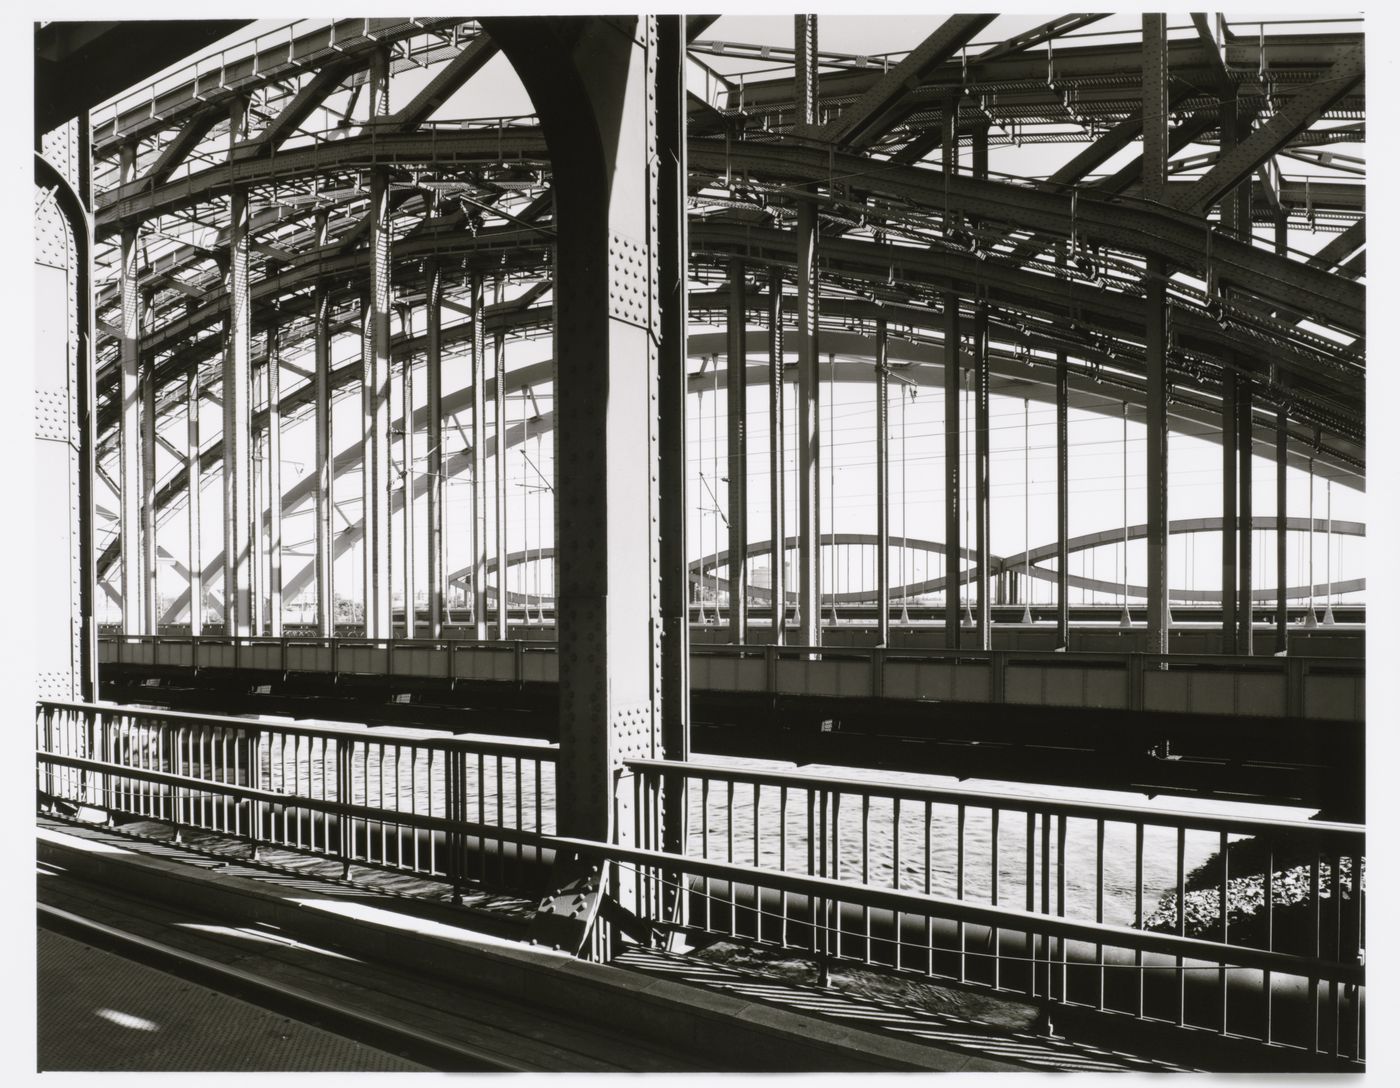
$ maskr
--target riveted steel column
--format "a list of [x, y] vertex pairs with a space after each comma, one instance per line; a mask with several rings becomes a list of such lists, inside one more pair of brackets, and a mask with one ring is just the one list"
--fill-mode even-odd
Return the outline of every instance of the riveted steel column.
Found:
[[659, 161], [656, 125], [656, 18], [615, 17], [606, 19], [482, 20], [507, 53], [537, 107], [553, 166], [557, 224], [558, 371], [559, 675], [558, 829], [562, 834], [625, 844], [636, 842], [633, 799], [650, 806], [654, 797], [636, 797], [621, 776], [625, 759], [661, 753], [661, 606], [658, 372], [662, 312], [658, 295]]
[[438, 262], [431, 261], [427, 269], [426, 320], [426, 339], [427, 489], [427, 569], [429, 624], [429, 638], [439, 638], [442, 633], [443, 588], [443, 542], [442, 473], [441, 330], [442, 275]]
[[[962, 593], [961, 490], [961, 335], [959, 300], [956, 292], [944, 291], [941, 298], [944, 314], [943, 358], [944, 382], [945, 518], [945, 646], [956, 649], [961, 644], [960, 611]], [[945, 97], [943, 105], [942, 168], [946, 176], [958, 173], [958, 148], [957, 115], [959, 95], [951, 94]], [[945, 223], [945, 233], [951, 232], [952, 220]]]
[[1061, 350], [1056, 356], [1056, 478], [1057, 504], [1056, 527], [1056, 573], [1057, 647], [1067, 649], [1069, 629], [1068, 616], [1069, 594], [1068, 574], [1069, 558], [1068, 552], [1069, 494], [1068, 465], [1068, 371], [1066, 355]]
[[187, 425], [186, 471], [188, 533], [188, 569], [190, 614], [189, 623], [191, 636], [201, 635], [204, 594], [202, 571], [200, 477], [199, 378], [197, 364], [191, 364], [186, 376], [186, 403]]
[[[821, 643], [821, 584], [820, 479], [821, 457], [818, 322], [819, 292], [816, 269], [817, 221], [815, 204], [809, 199], [799, 201], [797, 224], [797, 380], [799, 563], [798, 582], [799, 639], [802, 645], [815, 646]], [[797, 123], [806, 127], [816, 123], [817, 78], [817, 31], [816, 16], [795, 16], [797, 89]], [[807, 186], [808, 194], [815, 196], [815, 187]]]
[[729, 588], [729, 632], [731, 644], [747, 641], [748, 609], [747, 517], [746, 306], [743, 261], [735, 260], [730, 263], [730, 292], [727, 327], [727, 364], [726, 377], [728, 478], [727, 489], [729, 534], [727, 571]]
[[[318, 633], [326, 639], [335, 635], [333, 513], [334, 509], [334, 473], [333, 469], [330, 382], [331, 355], [330, 346], [330, 293], [324, 285], [318, 285], [315, 295], [315, 346], [314, 467], [316, 483], [315, 504], [315, 568], [318, 608]], [[326, 218], [318, 217], [317, 228], [319, 241], [325, 242]]]
[[973, 346], [974, 362], [974, 443], [973, 460], [974, 510], [977, 581], [976, 639], [978, 648], [990, 649], [990, 615], [992, 600], [990, 592], [990, 553], [989, 386], [987, 331], [988, 314], [985, 302], [978, 300], [974, 312]]
[[[506, 395], [506, 369], [503, 332], [494, 335], [494, 414], [496, 430], [495, 491], [495, 512], [497, 584], [497, 638], [504, 640], [509, 638], [507, 480], [506, 474], [508, 441], [508, 405]], [[494, 279], [493, 302], [499, 306], [503, 299], [503, 279], [498, 275]]]
[[[688, 760], [690, 755], [690, 724], [686, 466], [687, 270], [687, 217], [686, 114], [684, 17], [665, 16], [658, 18], [656, 79], [657, 123], [658, 292], [661, 311], [658, 386], [660, 453], [658, 458], [662, 626], [660, 691], [662, 750], [667, 759]], [[662, 800], [662, 849], [683, 854], [687, 838], [687, 804], [684, 778], [667, 783]], [[662, 895], [665, 917], [682, 921], [686, 898], [681, 887], [669, 885]]]
[[802, 645], [819, 645], [821, 640], [820, 608], [821, 604], [820, 477], [821, 454], [817, 292], [815, 261], [817, 223], [815, 206], [807, 200], [799, 204], [797, 228], [798, 237], [797, 376], [799, 566], [798, 573], [798, 637]]
[[[366, 316], [366, 384], [369, 425], [366, 435], [365, 541], [366, 637], [389, 638], [393, 633], [391, 601], [392, 573], [389, 498], [392, 485], [390, 474], [390, 311], [392, 299], [387, 167], [377, 165], [370, 168], [369, 233], [369, 296]], [[389, 57], [387, 49], [381, 48], [372, 53], [368, 86], [371, 118], [389, 114]]]
[[[119, 525], [121, 544], [121, 588], [123, 633], [129, 635], [143, 634], [145, 611], [142, 604], [144, 583], [140, 573], [141, 553], [141, 473], [140, 418], [141, 384], [140, 357], [141, 307], [137, 273], [139, 227], [127, 226], [121, 231], [119, 282], [122, 326], [120, 344], [119, 396], [121, 408], [119, 439], [119, 476], [120, 494]], [[122, 185], [131, 180], [135, 171], [136, 145], [130, 142], [121, 146], [119, 171]]]
[[[1168, 429], [1167, 420], [1165, 263], [1159, 258], [1148, 257], [1146, 271], [1147, 325], [1145, 339], [1146, 385], [1146, 452], [1148, 627], [1148, 653], [1167, 653], [1170, 616], [1168, 597]], [[1165, 14], [1145, 13], [1142, 17], [1143, 39], [1143, 196], [1151, 203], [1165, 204], [1167, 145], [1167, 53]]]
[[274, 324], [268, 331], [267, 395], [268, 399], [267, 443], [269, 518], [269, 619], [268, 632], [271, 637], [278, 638], [282, 636], [283, 614], [281, 429], [280, 384], [280, 346], [278, 329]]
[[1237, 607], [1237, 496], [1236, 487], [1238, 478], [1236, 376], [1232, 370], [1226, 369], [1222, 378], [1220, 421], [1222, 454], [1221, 517], [1221, 615], [1222, 653], [1235, 654], [1238, 624]]
[[1237, 399], [1239, 477], [1238, 494], [1239, 519], [1238, 526], [1239, 552], [1239, 634], [1235, 651], [1244, 655], [1253, 655], [1253, 490], [1252, 483], [1253, 414], [1252, 384], [1247, 378], [1239, 381]]
[[[141, 469], [141, 515], [142, 629], [145, 634], [158, 634], [158, 585], [156, 497], [157, 485], [155, 451], [157, 433], [155, 355], [148, 355], [141, 365], [141, 414], [140, 437]], [[148, 327], [153, 315], [150, 296], [142, 292], [142, 320]]]
[[[1288, 439], [1286, 406], [1280, 403], [1276, 415], [1276, 608], [1276, 637], [1275, 654], [1285, 654], [1287, 650], [1288, 631], [1287, 568], [1287, 449]], [[1282, 209], [1275, 217], [1275, 253], [1286, 258], [1288, 250], [1288, 215]]]
[[[229, 240], [229, 300], [228, 331], [223, 372], [223, 455], [225, 490], [225, 635], [242, 636], [251, 635], [252, 607], [251, 539], [253, 530], [250, 457], [251, 419], [251, 307], [249, 273], [249, 209], [246, 189], [236, 185], [231, 188]], [[230, 146], [242, 140], [247, 128], [247, 102], [236, 97], [230, 105]]]
[[769, 334], [768, 417], [770, 433], [770, 593], [774, 645], [784, 645], [786, 637], [786, 551], [785, 440], [783, 309], [783, 275], [780, 267], [770, 270], [769, 289]]
[[818, 124], [820, 120], [817, 115], [819, 91], [818, 80], [818, 27], [816, 15], [794, 15], [795, 72], [796, 86], [794, 124], [799, 128]]
[[487, 604], [486, 570], [487, 552], [486, 470], [485, 417], [485, 394], [486, 374], [484, 328], [484, 282], [481, 274], [473, 270], [470, 280], [470, 303], [472, 326], [472, 563], [472, 614], [475, 639], [485, 640], [487, 636], [486, 608]]
[[887, 324], [883, 317], [876, 321], [875, 355], [876, 469], [876, 495], [877, 535], [876, 546], [877, 616], [877, 638], [879, 646], [888, 646], [890, 637], [889, 516], [889, 478], [888, 393]]
[[[404, 358], [402, 370], [402, 417], [403, 423], [401, 487], [402, 493], [403, 541], [403, 582], [405, 623], [404, 638], [413, 639], [416, 634], [415, 584], [416, 580], [414, 514], [415, 468], [415, 425], [414, 420], [413, 359], [411, 355]], [[408, 322], [408, 311], [404, 310], [405, 339], [412, 340], [412, 330]]]
[[[250, 435], [250, 451], [251, 469], [249, 477], [252, 516], [251, 535], [250, 591], [251, 597], [251, 634], [265, 635], [264, 619], [265, 589], [264, 482], [263, 437], [256, 425]], [[263, 368], [255, 365], [252, 372], [252, 385], [250, 415], [255, 419], [263, 397], [262, 386]]]
[[[990, 470], [988, 305], [980, 289], [974, 307], [973, 351], [974, 357], [975, 411], [974, 478], [977, 581], [977, 647], [983, 649], [991, 649], [990, 536]], [[986, 180], [988, 169], [987, 125], [979, 125], [973, 130], [972, 169], [974, 178]]]
[[1288, 551], [1287, 546], [1287, 447], [1288, 443], [1287, 412], [1285, 407], [1279, 406], [1276, 416], [1276, 582], [1276, 637], [1275, 654], [1284, 654], [1287, 650], [1288, 621], [1287, 570]]

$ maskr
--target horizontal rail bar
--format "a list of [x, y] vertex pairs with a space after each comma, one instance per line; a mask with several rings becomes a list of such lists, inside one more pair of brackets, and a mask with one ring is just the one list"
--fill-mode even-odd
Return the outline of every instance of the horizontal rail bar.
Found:
[[204, 779], [81, 757], [49, 753], [36, 750], [37, 761], [45, 764], [104, 773], [115, 778], [132, 779], [199, 792], [216, 794], [232, 798], [301, 809], [376, 823], [392, 823], [425, 830], [471, 835], [533, 846], [548, 845], [548, 835], [532, 831], [395, 809], [382, 808], [297, 794], [287, 794], [221, 781]]
[[393, 726], [364, 726], [347, 723], [326, 722], [315, 724], [275, 721], [154, 708], [143, 708], [120, 704], [44, 700], [35, 704], [41, 710], [47, 708], [82, 713], [98, 713], [159, 722], [173, 722], [353, 741], [357, 740], [373, 744], [396, 744], [427, 750], [448, 751], [452, 750], [496, 756], [515, 757], [553, 762], [557, 759], [557, 746], [544, 742], [489, 740], [450, 734], [435, 734]]
[[1302, 836], [1364, 840], [1366, 829], [1364, 825], [1328, 821], [1294, 820], [1244, 816], [1225, 816], [1085, 801], [1069, 801], [993, 791], [887, 784], [861, 779], [808, 775], [797, 772], [759, 770], [671, 760], [635, 759], [624, 761], [633, 771], [800, 789], [817, 789], [865, 796], [959, 804], [1115, 822], [1152, 824], [1172, 828], [1219, 831], [1277, 831]]
[[736, 863], [699, 859], [657, 851], [552, 835], [548, 842], [558, 851], [571, 850], [613, 862], [624, 862], [780, 891], [907, 914], [916, 914], [1002, 929], [1033, 932], [1047, 936], [1201, 960], [1287, 974], [1310, 975], [1356, 985], [1365, 983], [1364, 966], [1323, 960], [1104, 923], [1075, 921], [1057, 916], [997, 906], [977, 904], [941, 896], [852, 884], [833, 878], [777, 871]]

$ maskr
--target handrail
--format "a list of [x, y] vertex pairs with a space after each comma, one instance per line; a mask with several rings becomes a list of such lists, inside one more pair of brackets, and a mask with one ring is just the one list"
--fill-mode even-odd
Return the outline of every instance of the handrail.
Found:
[[520, 844], [545, 845], [551, 837], [544, 833], [405, 810], [391, 809], [300, 794], [288, 794], [227, 782], [158, 771], [36, 749], [36, 760], [40, 763], [111, 774], [123, 778], [202, 792], [215, 793], [237, 799], [300, 808], [325, 814], [378, 823], [388, 821], [418, 829], [471, 834]]
[[624, 861], [826, 900], [851, 903], [863, 907], [944, 918], [952, 921], [1014, 931], [1029, 931], [1054, 937], [1148, 952], [1153, 952], [1280, 973], [1299, 972], [1303, 967], [1328, 968], [1327, 976], [1354, 986], [1365, 983], [1364, 965], [1326, 960], [1099, 922], [1076, 921], [1049, 914], [969, 902], [938, 895], [853, 884], [838, 879], [683, 856], [670, 853], [552, 835], [548, 842], [557, 850], [565, 848], [611, 861]]
[[[630, 760], [617, 784], [619, 802], [632, 789], [636, 836], [615, 843], [555, 834], [554, 807], [540, 775], [555, 752], [545, 745], [478, 745], [478, 759], [421, 760], [421, 750], [437, 747], [431, 734], [343, 727], [302, 729], [293, 724], [72, 701], [36, 703], [38, 797], [48, 805], [88, 805], [231, 836], [254, 846], [270, 843], [320, 857], [423, 874], [451, 883], [456, 902], [467, 879], [521, 890], [543, 881], [551, 858], [580, 856], [604, 862], [608, 894], [646, 926], [723, 934], [831, 957], [870, 963], [1070, 1006], [1160, 1021], [1209, 1029], [1272, 1041], [1271, 1022], [1316, 1053], [1323, 1044], [1345, 1060], [1360, 1060], [1364, 831], [1344, 824], [1218, 817], [970, 790], [945, 790], [658, 760]], [[1222, 852], [1231, 832], [1269, 831], [1285, 865], [1295, 843], [1314, 847], [1308, 898], [1314, 937], [1292, 952], [1226, 930], [1228, 884], [1221, 873], [1220, 930], [1187, 934], [1182, 846], [1187, 830], [1218, 831]], [[893, 796], [896, 826], [901, 798], [959, 805], [956, 896], [934, 891], [926, 871], [922, 890], [901, 883], [899, 833], [893, 836], [893, 883], [868, 873], [868, 829], [860, 867], [840, 863], [852, 850], [839, 828], [842, 790], [863, 795], [867, 830], [872, 796]], [[664, 780], [677, 775], [728, 781], [753, 782], [754, 863], [660, 851], [647, 810], [659, 803]], [[963, 808], [992, 807], [992, 870], [997, 873], [997, 809], [1027, 812], [1025, 906], [998, 901], [994, 878], [990, 903], [963, 882]], [[807, 790], [808, 856], [805, 867], [759, 863], [759, 784]], [[1178, 828], [1175, 933], [1146, 928], [1141, 867], [1144, 824]], [[1103, 825], [1108, 821], [1137, 824], [1138, 888], [1135, 921], [1107, 920], [1103, 907]], [[1098, 821], [1098, 908], [1067, 916], [1065, 822], [1075, 816]], [[1223, 1012], [1235, 969], [1265, 1004]], [[1135, 973], [1136, 1008], [1104, 1000], [1107, 980]], [[1188, 987], [1194, 996], [1221, 1001], [1219, 1023], [1186, 1018]], [[1322, 1010], [1329, 1005], [1339, 1027], [1335, 1044], [1317, 1040]], [[515, 756], [515, 768], [481, 762], [493, 747]], [[297, 731], [335, 737], [335, 746], [291, 741]], [[533, 827], [521, 802], [533, 761]], [[666, 885], [690, 908], [688, 919], [670, 912]], [[1057, 826], [1059, 842], [1053, 902], [1050, 836]], [[1039, 880], [1034, 852], [1035, 814], [1041, 812]], [[818, 793], [821, 846], [811, 854]], [[924, 849], [927, 868], [933, 824], [925, 820]], [[1266, 899], [1273, 911], [1273, 866], [1270, 861]], [[398, 788], [407, 769], [409, 796]]]
[[1126, 823], [1142, 822], [1171, 828], [1207, 831], [1284, 831], [1304, 836], [1364, 840], [1366, 825], [1340, 822], [1244, 816], [1228, 816], [1100, 802], [1065, 800], [998, 791], [881, 783], [871, 780], [773, 770], [759, 770], [703, 763], [658, 759], [628, 759], [624, 764], [635, 771], [652, 771], [665, 775], [802, 789], [820, 789], [872, 797], [1002, 808], [1023, 812]]
[[287, 733], [296, 735], [391, 743], [395, 741], [438, 750], [457, 749], [503, 756], [519, 756], [551, 762], [557, 758], [557, 745], [541, 740], [498, 741], [446, 733], [435, 733], [389, 725], [368, 726], [351, 723], [325, 722], [312, 725], [304, 722], [265, 721], [260, 719], [172, 710], [136, 707], [118, 703], [40, 700], [35, 705], [41, 709], [48, 708], [86, 713], [104, 713], [145, 720], [185, 722], [189, 724]]

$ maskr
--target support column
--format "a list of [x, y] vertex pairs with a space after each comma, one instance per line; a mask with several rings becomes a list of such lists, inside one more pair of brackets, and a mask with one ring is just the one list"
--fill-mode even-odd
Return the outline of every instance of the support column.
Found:
[[[227, 340], [223, 371], [223, 448], [225, 507], [224, 549], [225, 553], [225, 635], [246, 637], [252, 633], [251, 561], [252, 509], [250, 450], [251, 307], [249, 273], [249, 211], [246, 189], [236, 185], [231, 189], [229, 251], [229, 307]], [[246, 100], [235, 98], [230, 107], [230, 146], [240, 142], [246, 131]]]
[[189, 623], [191, 636], [197, 637], [201, 634], [204, 595], [202, 564], [201, 528], [199, 394], [197, 364], [191, 364], [186, 379], [187, 444], [186, 457], [188, 536], [188, 565], [190, 616]]
[[[960, 614], [962, 591], [961, 488], [961, 338], [959, 298], [955, 291], [944, 291], [941, 298], [944, 318], [943, 354], [944, 388], [945, 508], [945, 646], [951, 650], [961, 645]], [[943, 103], [942, 140], [942, 170], [947, 177], [958, 173], [958, 142], [957, 119], [959, 97], [956, 93], [945, 96]], [[954, 225], [951, 220], [944, 224], [944, 234], [951, 233]]]
[[[686, 414], [687, 384], [687, 293], [686, 288], [687, 216], [686, 110], [684, 17], [666, 16], [658, 18], [658, 51], [656, 71], [658, 191], [657, 216], [658, 291], [660, 310], [658, 394], [661, 627], [661, 753], [670, 760], [690, 759], [689, 631], [686, 532], [687, 519]], [[662, 849], [683, 854], [687, 837], [687, 806], [684, 779], [669, 782], [662, 799]], [[663, 893], [663, 911], [666, 918], [682, 921], [686, 896], [674, 885]]]
[[884, 647], [889, 645], [890, 635], [889, 517], [888, 412], [888, 392], [887, 323], [883, 317], [876, 321], [875, 355], [876, 439], [876, 513], [877, 517], [876, 566], [877, 645]]
[[441, 371], [441, 327], [442, 271], [435, 259], [429, 263], [427, 270], [427, 291], [425, 303], [426, 337], [427, 493], [427, 576], [429, 623], [429, 637], [436, 639], [442, 636], [444, 566], [442, 526], [443, 522], [443, 486]]
[[1068, 614], [1069, 596], [1068, 570], [1069, 564], [1068, 541], [1069, 534], [1068, 423], [1068, 371], [1066, 355], [1062, 350], [1056, 356], [1056, 473], [1057, 505], [1056, 528], [1056, 569], [1057, 647], [1068, 650], [1069, 630]]
[[[506, 370], [504, 344], [504, 333], [496, 333], [493, 341], [495, 370], [494, 393], [494, 415], [496, 427], [495, 492], [495, 515], [497, 574], [497, 638], [503, 641], [509, 639], [507, 476], [507, 453], [508, 405], [506, 395]], [[493, 301], [498, 307], [503, 300], [503, 279], [498, 275], [494, 279]]]
[[1276, 593], [1277, 604], [1275, 621], [1276, 629], [1275, 655], [1287, 654], [1288, 615], [1287, 578], [1288, 563], [1287, 508], [1287, 448], [1288, 444], [1287, 409], [1281, 405], [1277, 410], [1276, 423]]
[[[119, 281], [122, 329], [120, 346], [119, 396], [121, 411], [119, 435], [119, 459], [122, 621], [124, 635], [143, 634], [145, 611], [143, 604], [144, 581], [141, 576], [141, 449], [139, 440], [141, 397], [140, 348], [141, 317], [137, 270], [139, 227], [129, 226], [121, 231]], [[121, 146], [119, 171], [122, 185], [128, 183], [135, 174], [136, 145], [129, 142]]]
[[486, 576], [487, 546], [485, 428], [485, 392], [486, 374], [484, 328], [484, 283], [481, 273], [472, 271], [470, 281], [470, 303], [472, 326], [472, 537], [472, 615], [475, 639], [483, 642], [487, 636], [487, 597]]
[[[1276, 638], [1275, 655], [1282, 655], [1287, 653], [1288, 610], [1287, 587], [1287, 451], [1288, 439], [1286, 406], [1279, 404], [1276, 417], [1276, 618]], [[1280, 256], [1288, 256], [1288, 217], [1286, 211], [1280, 211], [1275, 217], [1275, 253]]]
[[[1146, 311], [1145, 359], [1147, 379], [1145, 422], [1146, 426], [1146, 453], [1148, 630], [1147, 653], [1168, 653], [1170, 617], [1168, 597], [1168, 444], [1166, 354], [1166, 264], [1159, 258], [1149, 258], [1146, 267]], [[1167, 47], [1165, 14], [1144, 13], [1142, 17], [1144, 150], [1142, 179], [1144, 199], [1162, 205], [1166, 198], [1167, 122]]]
[[[252, 513], [250, 582], [251, 602], [251, 632], [257, 637], [265, 634], [264, 618], [266, 570], [265, 566], [264, 501], [265, 482], [263, 477], [264, 465], [263, 436], [255, 425], [250, 437], [251, 471], [249, 475]], [[264, 369], [254, 365], [252, 373], [252, 385], [250, 415], [256, 418], [263, 396], [261, 379]]]
[[1238, 455], [1236, 446], [1238, 431], [1236, 404], [1236, 374], [1227, 368], [1222, 379], [1220, 424], [1222, 456], [1221, 518], [1221, 615], [1222, 653], [1235, 654], [1238, 625], [1237, 604], [1237, 504]]
[[978, 299], [974, 313], [974, 402], [975, 406], [974, 477], [977, 584], [977, 647], [986, 650], [991, 649], [990, 626], [992, 600], [990, 593], [990, 553], [989, 386], [987, 334], [988, 314], [985, 301]]
[[1253, 504], [1252, 451], [1253, 446], [1252, 383], [1248, 378], [1237, 378], [1238, 461], [1239, 469], [1238, 500], [1239, 578], [1239, 633], [1235, 652], [1243, 655], [1253, 656]]
[[784, 382], [783, 277], [781, 269], [775, 267], [770, 271], [769, 290], [769, 395], [768, 414], [770, 434], [770, 564], [771, 606], [774, 645], [784, 645], [786, 640], [786, 566], [785, 423]]
[[[155, 453], [157, 431], [155, 357], [151, 354], [141, 364], [141, 414], [140, 437], [141, 471], [141, 526], [140, 530], [142, 591], [141, 596], [143, 633], [158, 635], [158, 580], [156, 500], [157, 480], [156, 476]], [[143, 323], [150, 323], [152, 312], [150, 296], [143, 292], [141, 304]]]
[[[798, 463], [797, 467], [799, 532], [798, 637], [802, 645], [813, 646], [821, 643], [820, 434], [820, 385], [818, 367], [818, 289], [816, 269], [817, 221], [815, 204], [810, 199], [799, 202], [797, 225], [797, 391]], [[796, 123], [801, 126], [816, 125], [817, 79], [817, 23], [815, 15], [795, 16], [796, 66], [799, 88]], [[815, 186], [807, 186], [807, 194], [815, 196]]]
[[[974, 309], [975, 441], [974, 454], [975, 524], [977, 559], [977, 647], [986, 650], [991, 649], [990, 538], [990, 463], [988, 306], [983, 292], [979, 290]], [[974, 178], [986, 180], [988, 171], [988, 130], [986, 125], [979, 125], [973, 130], [972, 170]]]
[[282, 537], [281, 417], [280, 400], [280, 354], [279, 331], [275, 325], [268, 332], [267, 388], [268, 392], [268, 485], [270, 509], [269, 514], [269, 636], [276, 638], [282, 637], [283, 611]]
[[[334, 570], [334, 546], [332, 522], [334, 508], [330, 384], [330, 293], [324, 285], [317, 285], [315, 296], [315, 348], [314, 469], [317, 484], [315, 498], [315, 546], [318, 613], [318, 631], [322, 638], [335, 637]], [[327, 218], [318, 215], [317, 226], [318, 242], [325, 243]]]
[[[390, 476], [390, 312], [392, 297], [387, 167], [375, 165], [370, 170], [369, 233], [369, 296], [366, 316], [366, 381], [369, 424], [365, 437], [366, 447], [365, 565], [366, 637], [386, 639], [393, 636], [391, 534], [389, 499], [392, 484]], [[368, 86], [371, 118], [389, 115], [389, 57], [387, 49], [381, 48], [372, 53]]]
[[727, 486], [728, 528], [729, 639], [731, 643], [741, 644], [747, 641], [748, 613], [747, 515], [746, 304], [743, 261], [735, 260], [730, 263], [730, 294], [727, 327], [726, 385], [728, 482]]
[[[559, 728], [557, 824], [560, 834], [630, 845], [635, 842], [634, 795], [620, 778], [626, 758], [661, 755], [661, 606], [658, 372], [662, 313], [660, 291], [684, 274], [679, 262], [662, 268], [658, 250], [659, 171], [655, 85], [657, 62], [656, 17], [558, 18], [548, 20], [487, 18], [482, 23], [506, 52], [537, 108], [554, 171], [557, 233], [559, 600]], [[614, 868], [607, 876], [625, 882], [625, 874]], [[681, 579], [684, 567], [667, 572]]]
[[[415, 579], [416, 581], [414, 514], [415, 474], [414, 470], [415, 446], [414, 398], [412, 373], [414, 360], [409, 356], [404, 359], [402, 374], [403, 433], [402, 450], [403, 574], [405, 621], [405, 638], [413, 639], [416, 635]], [[411, 339], [412, 331], [411, 327], [403, 329], [406, 339]]]

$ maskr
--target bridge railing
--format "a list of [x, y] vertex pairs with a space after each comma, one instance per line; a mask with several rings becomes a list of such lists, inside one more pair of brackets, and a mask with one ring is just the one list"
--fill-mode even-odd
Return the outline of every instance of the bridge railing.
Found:
[[259, 845], [286, 847], [343, 862], [377, 866], [461, 884], [468, 880], [504, 887], [539, 869], [532, 856], [554, 829], [554, 748], [546, 744], [457, 737], [434, 731], [328, 723], [271, 721], [102, 704], [42, 702], [36, 708], [38, 790], [41, 802], [67, 810], [86, 808], [229, 835]]
[[[1354, 824], [1207, 813], [660, 760], [630, 760], [635, 813], [651, 812], [663, 790], [686, 789], [688, 822], [683, 863], [670, 862], [670, 871], [690, 874], [690, 925], [706, 932], [1013, 993], [1062, 1005], [1293, 1044], [1355, 1058], [1362, 1054], [1361, 985], [1364, 956], [1365, 830]], [[640, 865], [638, 911], [652, 910], [667, 876], [659, 858]]]
[[[249, 842], [448, 881], [458, 890], [468, 882], [538, 893], [558, 851], [590, 855], [606, 863], [611, 887], [648, 929], [674, 927], [774, 946], [831, 961], [850, 961], [1025, 997], [1058, 1009], [1110, 1014], [1287, 1044], [1351, 1060], [1363, 1056], [1364, 828], [1352, 825], [1159, 811], [1147, 808], [652, 760], [629, 760], [617, 782], [618, 814], [632, 812], [634, 846], [560, 838], [553, 821], [556, 749], [547, 745], [450, 736], [421, 730], [258, 720], [104, 704], [41, 702], [36, 707], [36, 773], [40, 804], [76, 816], [85, 808], [212, 831]], [[689, 834], [682, 854], [657, 851], [661, 789], [689, 788]], [[1146, 928], [1143, 915], [1165, 878], [1153, 866], [1166, 866], [1164, 911]], [[1194, 880], [1187, 871], [1215, 845], [1220, 856]]]

